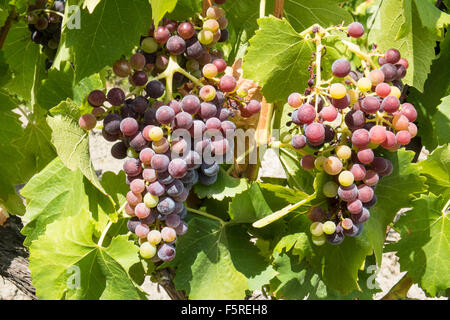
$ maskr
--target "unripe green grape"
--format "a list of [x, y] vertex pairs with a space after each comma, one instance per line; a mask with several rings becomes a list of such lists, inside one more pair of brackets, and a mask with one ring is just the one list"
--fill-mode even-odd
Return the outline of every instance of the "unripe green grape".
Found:
[[326, 197], [330, 198], [333, 198], [337, 196], [339, 186], [333, 181], [329, 181], [325, 183], [323, 187], [323, 193]]
[[350, 159], [352, 151], [351, 152], [351, 148], [346, 145], [341, 145], [336, 148], [336, 154], [339, 159], [345, 160]]
[[335, 99], [340, 99], [344, 97], [347, 93], [347, 91], [344, 85], [340, 83], [333, 83], [330, 87], [330, 95]]
[[159, 197], [153, 195], [149, 193], [147, 193], [144, 197], [144, 199], [143, 199], [146, 206], [150, 208], [155, 208], [159, 202]]
[[327, 159], [327, 158], [323, 156], [320, 156], [316, 158], [314, 162], [314, 166], [315, 166], [317, 170], [322, 171], [323, 171], [323, 166], [325, 162]]
[[326, 242], [326, 238], [324, 234], [320, 235], [322, 236], [312, 236], [312, 240], [313, 244], [318, 245], [316, 246], [321, 246], [325, 244]]
[[370, 79], [368, 78], [362, 77], [364, 78], [359, 79], [357, 83], [358, 88], [362, 91], [365, 92], [370, 91], [370, 90], [372, 87], [372, 83]]
[[145, 259], [149, 259], [155, 256], [155, 255], [157, 251], [156, 247], [149, 243], [149, 242], [145, 242], [141, 244], [140, 249], [140, 255]]
[[160, 231], [156, 230], [151, 230], [148, 235], [147, 238], [149, 243], [153, 245], [158, 245], [161, 241], [162, 239]]
[[354, 177], [352, 173], [352, 172], [345, 170], [347, 171], [342, 171], [339, 175], [338, 180], [341, 185], [346, 187], [352, 185], [354, 181]]
[[332, 221], [327, 221], [323, 224], [322, 229], [325, 234], [326, 234], [330, 235], [334, 233], [336, 229], [336, 226], [334, 222]]
[[217, 76], [218, 72], [218, 70], [216, 66], [214, 64], [210, 63], [208, 64], [207, 64], [203, 67], [202, 72], [205, 78], [211, 79]]
[[220, 27], [220, 26], [217, 20], [211, 19], [207, 19], [203, 24], [203, 30], [207, 30], [213, 32], [211, 33], [216, 34]]
[[199, 94], [200, 98], [204, 101], [209, 101], [213, 100], [216, 96], [216, 90], [213, 86], [209, 85], [206, 85], [200, 89]]
[[198, 34], [198, 39], [200, 43], [204, 45], [208, 45], [212, 43], [214, 39], [214, 33], [208, 30], [201, 30]]
[[151, 37], [148, 37], [142, 40], [141, 46], [142, 50], [147, 53], [155, 53], [158, 49], [158, 44], [155, 39]]
[[321, 236], [323, 233], [323, 224], [320, 222], [313, 222], [310, 227], [310, 231], [313, 236]]
[[149, 132], [149, 137], [151, 140], [156, 142], [162, 139], [164, 135], [164, 131], [159, 127], [155, 126], [156, 127], [151, 128]]

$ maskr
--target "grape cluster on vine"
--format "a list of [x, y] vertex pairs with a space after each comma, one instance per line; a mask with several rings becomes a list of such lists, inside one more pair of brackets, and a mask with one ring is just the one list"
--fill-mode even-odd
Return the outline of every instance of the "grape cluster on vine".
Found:
[[42, 45], [43, 51], [47, 56], [46, 63], [46, 69], [50, 68], [56, 55], [57, 50], [60, 41], [61, 35], [62, 16], [64, 13], [66, 0], [59, 0], [55, 1], [51, 0], [36, 0], [34, 4], [29, 6], [27, 15], [28, 27], [31, 32], [31, 40], [37, 44]]
[[[299, 126], [295, 130], [300, 132], [292, 136], [291, 146], [303, 154], [300, 164], [303, 169], [322, 171], [333, 178], [324, 183], [322, 192], [328, 199], [326, 207], [316, 206], [311, 207], [307, 217], [313, 222], [310, 229], [313, 242], [320, 246], [327, 241], [332, 244], [340, 244], [346, 236], [359, 236], [363, 230], [363, 225], [370, 217], [369, 209], [376, 204], [375, 189], [379, 179], [392, 173], [393, 167], [392, 163], [378, 154], [379, 146], [388, 151], [395, 151], [401, 147], [408, 144], [417, 133], [417, 126], [413, 123], [417, 117], [416, 109], [409, 103], [401, 103], [401, 79], [405, 77], [408, 66], [407, 60], [402, 57], [397, 49], [389, 49], [383, 54], [366, 55], [368, 61], [363, 61], [359, 70], [353, 70], [350, 62], [345, 59], [337, 59], [332, 65], [333, 79], [314, 85], [316, 80], [314, 74], [311, 80], [311, 88], [306, 90], [305, 95], [293, 92], [288, 99], [288, 104], [295, 109], [292, 113], [292, 123]], [[350, 37], [359, 38], [364, 34], [364, 27], [356, 22], [349, 25], [346, 31]]]
[[[95, 128], [98, 121], [103, 120], [102, 135], [108, 141], [117, 141], [110, 151], [116, 159], [126, 159], [123, 166], [130, 189], [126, 197], [127, 202], [123, 210], [131, 217], [127, 226], [139, 239], [141, 256], [156, 261], [171, 261], [175, 256], [175, 244], [177, 237], [186, 233], [188, 226], [184, 219], [187, 213], [185, 203], [193, 186], [197, 183], [210, 185], [216, 182], [223, 159], [233, 151], [230, 145], [230, 136], [232, 140], [237, 126], [230, 120], [238, 112], [247, 117], [260, 112], [261, 103], [255, 100], [245, 101], [245, 94], [238, 89], [237, 79], [227, 73], [227, 63], [223, 59], [213, 55], [215, 40], [207, 45], [203, 45], [202, 32], [211, 29], [207, 18], [200, 32], [188, 21], [180, 22], [165, 20], [148, 36], [142, 38], [140, 49], [128, 59], [124, 57], [114, 63], [113, 70], [118, 77], [127, 78], [130, 85], [128, 94], [121, 88], [112, 88], [106, 93], [101, 90], [93, 90], [86, 99], [93, 108], [92, 112], [82, 115], [79, 120], [79, 126], [87, 131]], [[217, 7], [210, 7], [206, 13], [209, 18], [214, 11], [218, 28], [210, 32], [220, 41], [216, 35], [221, 32], [220, 18], [224, 17], [223, 10]], [[183, 77], [182, 86], [174, 91], [173, 80], [177, 73]], [[192, 69], [194, 64], [202, 67], [198, 79]], [[166, 57], [167, 64], [162, 62]]]

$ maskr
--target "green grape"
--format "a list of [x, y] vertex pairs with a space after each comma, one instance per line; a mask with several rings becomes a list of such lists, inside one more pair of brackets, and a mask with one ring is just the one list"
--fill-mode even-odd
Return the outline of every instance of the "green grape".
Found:
[[158, 245], [161, 241], [162, 239], [160, 231], [156, 230], [151, 230], [153, 231], [150, 231], [147, 237], [148, 240], [150, 244], [154, 245]]
[[336, 154], [339, 159], [345, 160], [350, 159], [352, 151], [351, 148], [346, 145], [341, 145], [336, 148]]
[[323, 192], [325, 196], [329, 198], [333, 198], [337, 196], [338, 190], [338, 186], [335, 182], [331, 181], [329, 181], [325, 183], [323, 187]]
[[326, 238], [324, 234], [320, 235], [322, 236], [312, 236], [312, 240], [313, 244], [318, 245], [316, 246], [321, 246], [325, 244], [326, 242]]
[[213, 19], [209, 19], [205, 21], [203, 25], [203, 29], [206, 30], [211, 31], [214, 35], [218, 31], [220, 26], [219, 25], [218, 21]]
[[314, 164], [317, 170], [322, 171], [323, 171], [323, 167], [325, 162], [327, 159], [327, 158], [323, 156], [320, 156], [316, 158]]
[[163, 130], [159, 127], [155, 126], [156, 127], [151, 128], [149, 132], [149, 137], [151, 140], [156, 142], [161, 140], [164, 136], [164, 134]]
[[204, 45], [208, 45], [212, 43], [214, 39], [214, 33], [208, 30], [201, 30], [198, 34], [198, 39], [200, 43]]
[[322, 227], [323, 233], [330, 235], [334, 233], [336, 229], [336, 226], [334, 222], [332, 221], [326, 221], [323, 225]]
[[333, 83], [330, 87], [330, 95], [335, 99], [341, 99], [346, 96], [347, 91], [344, 85], [340, 83]]
[[158, 49], [158, 44], [155, 40], [155, 39], [151, 37], [148, 37], [142, 40], [141, 46], [142, 50], [147, 53], [155, 53]]
[[323, 233], [323, 224], [320, 222], [313, 222], [310, 227], [310, 231], [313, 236], [321, 236]]
[[154, 246], [148, 242], [145, 242], [141, 244], [140, 249], [140, 255], [145, 259], [149, 259], [155, 256], [155, 255], [157, 251], [155, 246]]
[[372, 87], [372, 83], [370, 79], [368, 78], [362, 77], [364, 78], [359, 79], [357, 83], [358, 88], [363, 92], [365, 92], [369, 91]]
[[345, 170], [340, 173], [338, 178], [339, 182], [341, 185], [346, 187], [352, 185], [354, 181], [354, 177], [351, 171], [349, 171]]
[[146, 206], [150, 208], [154, 208], [158, 205], [159, 201], [159, 197], [157, 196], [155, 196], [149, 193], [147, 193], [144, 197], [144, 199], [143, 199]]
[[127, 150], [127, 157], [132, 158], [139, 158], [139, 154], [132, 148], [130, 146]]

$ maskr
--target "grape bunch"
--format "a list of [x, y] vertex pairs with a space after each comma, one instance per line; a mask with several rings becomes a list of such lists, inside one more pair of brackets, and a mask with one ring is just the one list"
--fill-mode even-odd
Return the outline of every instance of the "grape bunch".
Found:
[[[363, 225], [370, 217], [369, 209], [374, 206], [377, 200], [375, 189], [378, 182], [382, 177], [390, 175], [393, 169], [393, 163], [379, 155], [381, 150], [394, 151], [409, 143], [417, 133], [417, 126], [413, 123], [417, 117], [417, 111], [411, 103], [401, 103], [401, 79], [405, 77], [409, 62], [395, 49], [389, 49], [383, 54], [374, 54], [369, 57], [372, 61], [360, 70], [352, 70], [350, 62], [345, 59], [337, 59], [332, 65], [331, 70], [334, 77], [320, 93], [311, 85], [304, 95], [293, 93], [288, 97], [288, 104], [295, 109], [291, 114], [296, 133], [292, 136], [291, 145], [303, 155], [300, 162], [302, 169], [310, 171], [314, 170], [324, 172], [332, 178], [324, 183], [322, 191], [328, 200], [326, 209], [313, 205], [308, 212], [308, 218], [313, 222], [310, 229], [313, 242], [318, 245], [328, 242], [332, 244], [340, 244], [346, 236], [359, 236], [363, 230]], [[364, 27], [356, 22], [349, 26], [347, 31], [350, 37], [360, 38], [364, 32]], [[309, 83], [315, 83], [314, 74]]]
[[[236, 126], [231, 120], [238, 112], [250, 116], [259, 112], [262, 104], [256, 100], [244, 99], [245, 95], [239, 90], [237, 80], [227, 73], [227, 64], [222, 58], [215, 58], [204, 65], [201, 72], [202, 78], [198, 79], [179, 65], [179, 61], [188, 60], [188, 53], [185, 49], [174, 52], [169, 42], [173, 38], [184, 41], [180, 36], [172, 35], [167, 42], [163, 51], [169, 49], [170, 67], [166, 70], [159, 69], [157, 74], [148, 64], [148, 45], [154, 41], [149, 42], [148, 37], [141, 42], [141, 48], [128, 59], [122, 58], [112, 66], [114, 73], [120, 77], [128, 77], [129, 88], [125, 90], [115, 86], [107, 91], [95, 90], [88, 95], [87, 101], [92, 108], [91, 113], [84, 114], [79, 119], [79, 126], [86, 131], [96, 127], [98, 121], [103, 121], [102, 135], [107, 141], [116, 142], [112, 147], [111, 154], [118, 159], [125, 159], [123, 166], [130, 189], [126, 196], [127, 202], [123, 210], [132, 218], [128, 221], [128, 227], [139, 239], [141, 256], [152, 261], [170, 261], [176, 256], [175, 244], [177, 237], [187, 233], [188, 226], [184, 219], [187, 213], [185, 203], [193, 186], [197, 183], [209, 186], [216, 182], [221, 164], [234, 151], [230, 142], [234, 137]], [[182, 72], [187, 78], [185, 85], [174, 94], [171, 81], [175, 71]], [[209, 53], [210, 48], [202, 47], [204, 51]], [[190, 34], [190, 38], [198, 36]], [[192, 32], [197, 33], [193, 27]]]
[[59, 45], [61, 34], [62, 17], [58, 14], [64, 14], [65, 6], [65, 0], [59, 0], [55, 1], [47, 0], [36, 0], [34, 5], [29, 5], [27, 16], [28, 27], [31, 32], [31, 40], [37, 44], [42, 45], [43, 51], [47, 56], [46, 63], [46, 69], [49, 69], [53, 63], [53, 60], [56, 55], [57, 49]]

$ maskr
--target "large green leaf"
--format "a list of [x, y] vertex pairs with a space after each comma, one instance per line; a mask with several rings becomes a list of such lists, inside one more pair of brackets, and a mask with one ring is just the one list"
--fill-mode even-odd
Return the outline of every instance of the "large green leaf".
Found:
[[59, 104], [53, 111], [54, 117], [48, 116], [47, 121], [52, 131], [52, 142], [56, 149], [58, 155], [66, 166], [72, 170], [80, 169], [89, 181], [101, 191], [107, 195], [106, 192], [99, 182], [90, 158], [88, 133], [79, 127], [77, 119], [80, 115], [80, 110], [76, 104], [69, 99]]
[[166, 13], [171, 12], [173, 11], [177, 3], [177, 0], [149, 0], [150, 3], [152, 8], [152, 15], [154, 20], [154, 24], [157, 26]]
[[386, 50], [392, 48], [397, 48], [401, 53], [402, 57], [406, 58], [409, 62], [409, 67], [406, 77], [403, 79], [405, 83], [415, 87], [422, 92], [429, 72], [432, 61], [435, 57], [434, 47], [437, 37], [435, 32], [431, 32], [421, 24], [417, 6], [406, 0], [392, 0], [388, 1], [383, 1], [379, 10], [376, 20], [369, 33], [369, 41], [378, 45], [381, 50]]
[[415, 0], [414, 2], [417, 7], [417, 10], [423, 26], [425, 26], [430, 32], [435, 33], [441, 37], [444, 27], [450, 24], [450, 15], [442, 11], [437, 8], [434, 1]]
[[445, 291], [450, 287], [450, 271], [449, 267], [450, 255], [449, 241], [450, 235], [449, 207], [450, 201], [450, 197], [436, 196], [432, 194], [428, 194], [420, 197], [412, 202], [412, 210], [408, 211], [396, 224], [401, 233], [401, 240], [388, 246], [389, 250], [396, 251], [400, 263], [401, 271], [408, 271], [408, 275], [432, 296], [440, 295], [445, 295]]
[[[327, 27], [343, 23], [348, 24], [354, 20], [347, 10], [338, 6], [343, 2], [340, 0], [318, 0], [314, 1], [306, 0], [286, 0], [284, 3], [284, 15], [297, 32], [301, 32], [314, 24], [319, 24], [323, 27]], [[273, 12], [273, 1], [269, 1], [269, 5], [266, 12]]]
[[177, 255], [172, 265], [177, 266], [177, 270], [174, 282], [178, 290], [185, 290], [190, 299], [244, 299], [247, 290], [268, 281], [274, 274], [269, 265], [259, 253], [258, 249], [252, 244], [245, 228], [240, 225], [222, 225], [216, 221], [196, 217], [189, 221], [189, 232], [177, 240]]
[[92, 14], [86, 9], [81, 9], [80, 20], [80, 28], [65, 28], [63, 38], [65, 41], [65, 46], [71, 49], [74, 64], [76, 67], [75, 80], [76, 82], [88, 76], [101, 70], [106, 66], [110, 66], [124, 54], [129, 55], [132, 49], [139, 44], [140, 36], [146, 34], [151, 24], [151, 9], [148, 1], [136, 0], [123, 1], [113, 0], [104, 0], [97, 4]]
[[438, 109], [434, 117], [434, 121], [436, 124], [436, 135], [438, 143], [442, 145], [450, 142], [450, 95], [444, 98], [443, 98], [441, 103], [438, 107]]
[[32, 243], [30, 250], [30, 267], [33, 284], [36, 288], [37, 296], [41, 299], [140, 299], [144, 297], [143, 293], [134, 285], [128, 273], [131, 266], [139, 262], [138, 249], [132, 241], [127, 240], [127, 236], [116, 236], [107, 248], [101, 247], [93, 241], [95, 227], [90, 221], [89, 214], [83, 210], [79, 215], [63, 218], [49, 225], [45, 233]]
[[14, 187], [15, 184], [20, 182], [20, 168], [19, 164], [23, 159], [23, 155], [21, 151], [12, 141], [23, 136], [23, 132], [18, 114], [11, 112], [16, 107], [16, 103], [2, 90], [0, 92], [0, 176], [0, 202], [4, 204], [11, 213], [18, 214], [23, 213], [23, 205], [21, 199], [17, 194]]
[[365, 225], [364, 231], [367, 235], [370, 242], [374, 249], [375, 255], [379, 264], [381, 263], [381, 259], [387, 226], [393, 221], [396, 214], [400, 209], [410, 207], [411, 203], [411, 199], [414, 194], [424, 191], [424, 184], [425, 178], [420, 176], [420, 170], [414, 165], [411, 162], [414, 156], [413, 152], [401, 149], [396, 153], [390, 153], [388, 152], [384, 155], [393, 163], [393, 171], [391, 175], [381, 179], [376, 188], [377, 203], [370, 211], [371, 217]]
[[[450, 38], [448, 35], [445, 40], [440, 43], [440, 55], [438, 59], [434, 60], [431, 67], [431, 71], [425, 83], [423, 94], [414, 88], [411, 88], [409, 92], [408, 101], [414, 104], [418, 112], [418, 119], [417, 119], [419, 130], [418, 134], [421, 138], [422, 144], [429, 150], [433, 150], [438, 144], [438, 136], [436, 131], [438, 128], [442, 128], [442, 122], [438, 125], [436, 124], [436, 120], [441, 121], [441, 119], [438, 115], [437, 108], [441, 103], [442, 98], [450, 95], [450, 77], [444, 72], [441, 70], [446, 70], [448, 63], [450, 60]], [[445, 137], [445, 132], [441, 132], [440, 135]]]
[[109, 219], [117, 219], [117, 211], [119, 207], [125, 200], [123, 195], [127, 192], [127, 187], [124, 181], [125, 178], [123, 173], [117, 176], [111, 173], [105, 174], [102, 180], [103, 184], [108, 188], [108, 192], [113, 195], [115, 202], [115, 206], [112, 205], [109, 199], [92, 186], [90, 182], [86, 180], [80, 170], [69, 170], [58, 157], [42, 171], [33, 177], [20, 192], [27, 199], [27, 208], [24, 219], [28, 222], [22, 232], [26, 236], [25, 245], [30, 245], [32, 241], [36, 239], [45, 232], [49, 224], [57, 220], [71, 216], [77, 216], [85, 211], [90, 213], [98, 231], [101, 231]]
[[312, 55], [313, 45], [310, 40], [304, 40], [289, 24], [285, 19], [281, 20], [273, 17], [263, 18], [258, 20], [259, 28], [255, 35], [250, 41], [250, 46], [244, 60], [243, 68], [245, 77], [254, 80], [263, 86], [263, 92], [266, 99], [270, 102], [287, 99], [288, 95], [295, 91], [302, 91], [309, 78], [308, 66]]
[[13, 24], [9, 31], [2, 49], [7, 63], [8, 63], [13, 74], [13, 78], [5, 87], [11, 92], [19, 95], [28, 101], [31, 97], [32, 89], [36, 85], [34, 81], [37, 75], [43, 72], [45, 65], [41, 59], [40, 46], [30, 41], [30, 32], [27, 25], [22, 21]]
[[450, 191], [450, 145], [445, 145], [447, 146], [440, 147], [434, 150], [433, 153], [428, 156], [427, 159], [420, 162], [417, 165], [421, 172], [427, 179], [426, 183], [428, 186], [428, 190], [436, 195], [443, 194]]
[[218, 175], [217, 181], [213, 184], [209, 186], [198, 184], [194, 187], [196, 194], [201, 198], [209, 197], [213, 198], [217, 200], [222, 200], [226, 197], [233, 197], [238, 194], [248, 189], [248, 183], [246, 179], [239, 179], [229, 176], [222, 168]]

